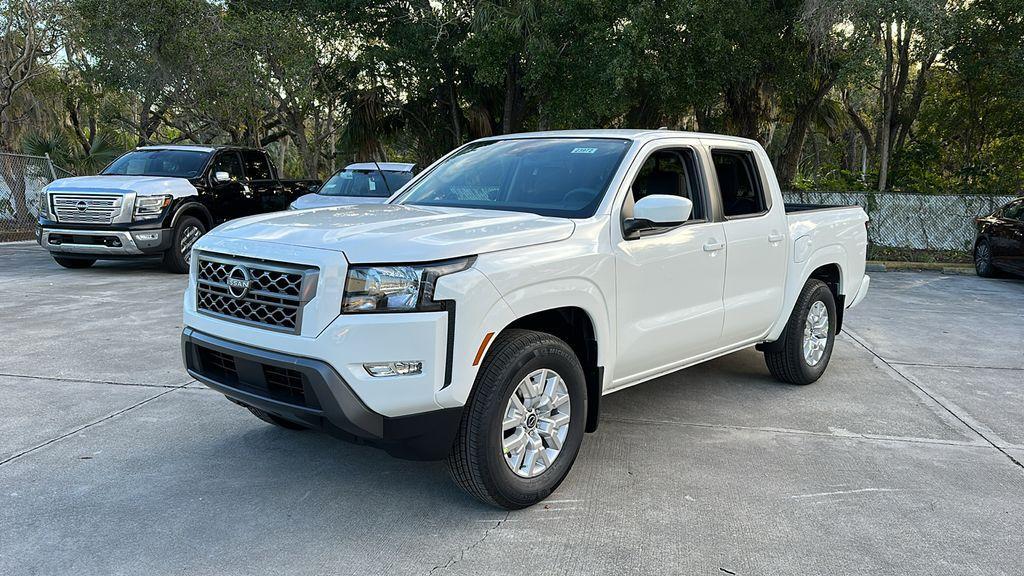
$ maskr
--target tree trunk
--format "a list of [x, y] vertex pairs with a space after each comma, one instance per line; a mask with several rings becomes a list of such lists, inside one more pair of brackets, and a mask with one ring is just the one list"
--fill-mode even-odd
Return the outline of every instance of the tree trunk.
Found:
[[517, 102], [519, 75], [519, 55], [515, 54], [509, 57], [506, 70], [506, 82], [502, 130], [504, 134], [509, 134], [515, 132], [515, 110]]

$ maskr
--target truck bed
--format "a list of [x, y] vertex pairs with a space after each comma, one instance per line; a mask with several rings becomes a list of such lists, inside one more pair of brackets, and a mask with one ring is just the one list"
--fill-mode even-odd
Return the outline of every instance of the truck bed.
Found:
[[840, 205], [827, 205], [819, 204], [797, 203], [784, 203], [785, 213], [791, 213], [821, 210], [844, 208], [849, 208], [854, 206]]

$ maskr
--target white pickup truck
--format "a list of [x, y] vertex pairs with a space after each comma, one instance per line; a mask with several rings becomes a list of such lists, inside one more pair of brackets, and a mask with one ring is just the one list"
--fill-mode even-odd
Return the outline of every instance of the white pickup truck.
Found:
[[382, 447], [400, 457], [447, 460], [455, 481], [478, 499], [511, 510], [543, 500], [568, 475], [586, 433], [597, 429], [601, 396], [755, 344], [764, 353], [769, 373], [785, 382], [808, 385], [824, 373], [845, 311], [865, 298], [866, 214], [858, 207], [785, 206], [767, 154], [756, 142], [724, 136], [666, 131], [595, 130], [520, 134], [487, 138], [462, 146], [430, 166], [383, 204], [328, 208], [254, 216], [223, 224], [200, 239], [192, 251], [191, 280], [184, 301], [183, 355], [189, 374], [268, 422], [290, 429], [311, 428]]

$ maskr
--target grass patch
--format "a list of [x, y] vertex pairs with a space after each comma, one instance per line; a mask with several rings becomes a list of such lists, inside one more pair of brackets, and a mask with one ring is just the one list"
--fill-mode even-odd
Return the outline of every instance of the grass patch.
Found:
[[905, 248], [899, 248], [869, 245], [867, 255], [868, 260], [885, 261], [963, 264], [972, 264], [972, 256], [967, 251], [947, 250], [936, 250]]

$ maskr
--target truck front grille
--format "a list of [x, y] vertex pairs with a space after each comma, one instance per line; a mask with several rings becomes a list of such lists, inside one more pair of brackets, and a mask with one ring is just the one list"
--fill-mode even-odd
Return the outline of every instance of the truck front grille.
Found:
[[123, 195], [75, 194], [52, 194], [53, 209], [58, 222], [67, 223], [111, 224], [120, 213], [124, 199]]
[[316, 267], [305, 267], [250, 259], [218, 256], [204, 253], [199, 253], [197, 263], [196, 301], [198, 312], [263, 328], [292, 333], [300, 333], [302, 311], [305, 305], [315, 294], [318, 271]]

